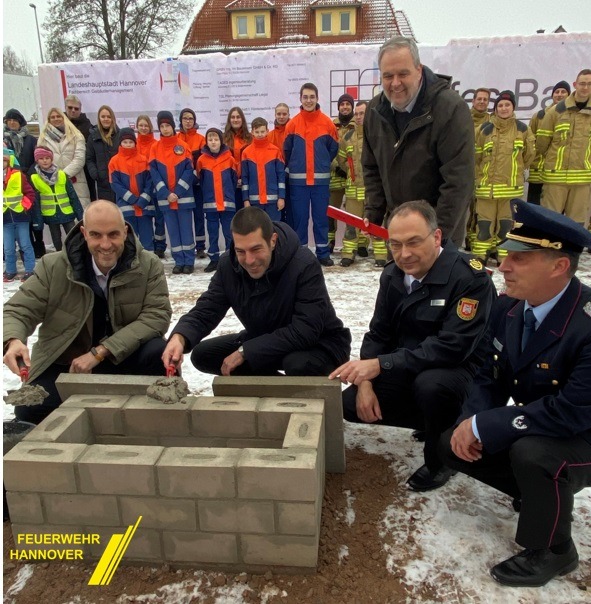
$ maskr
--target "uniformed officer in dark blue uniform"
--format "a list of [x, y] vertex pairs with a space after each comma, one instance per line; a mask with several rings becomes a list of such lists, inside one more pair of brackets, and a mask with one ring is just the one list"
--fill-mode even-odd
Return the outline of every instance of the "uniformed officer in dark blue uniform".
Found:
[[[500, 267], [506, 282], [506, 296], [500, 296], [491, 315], [492, 330], [487, 362], [476, 379], [457, 426], [442, 436], [440, 452], [447, 465], [472, 476], [514, 498], [514, 507], [520, 510], [516, 542], [527, 549], [491, 568], [491, 575], [500, 583], [512, 586], [541, 586], [556, 576], [570, 572], [578, 566], [578, 554], [570, 535], [574, 494], [591, 483], [591, 288], [584, 285], [574, 276], [580, 253], [591, 244], [591, 234], [579, 224], [548, 209], [518, 200], [512, 200], [514, 226], [501, 246], [509, 252]], [[506, 406], [511, 397], [515, 404]]]
[[349, 421], [372, 422], [423, 430], [425, 442], [424, 455], [425, 462], [406, 482], [413, 491], [426, 491], [440, 487], [448, 481], [453, 472], [442, 465], [437, 452], [437, 444], [442, 433], [452, 426], [484, 357], [479, 351], [479, 344], [483, 338], [495, 294], [494, 287], [481, 262], [459, 252], [451, 242], [443, 242], [434, 209], [426, 201], [410, 201], [394, 209], [389, 225], [389, 245], [395, 262], [386, 266], [380, 280], [380, 287], [369, 332], [365, 334], [360, 353], [361, 360], [348, 362], [335, 370], [330, 376], [352, 384], [343, 394], [344, 418]]

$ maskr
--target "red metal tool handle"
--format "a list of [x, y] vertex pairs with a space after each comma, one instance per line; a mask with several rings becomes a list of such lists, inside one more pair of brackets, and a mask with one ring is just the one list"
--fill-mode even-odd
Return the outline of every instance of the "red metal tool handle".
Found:
[[336, 220], [342, 221], [351, 226], [361, 229], [361, 230], [379, 238], [386, 240], [389, 238], [387, 229], [370, 222], [369, 226], [365, 226], [363, 219], [350, 213], [332, 206], [329, 206], [327, 210], [327, 215]]
[[28, 380], [29, 376], [29, 369], [22, 358], [23, 357], [19, 357], [17, 360], [17, 364], [19, 368], [20, 377], [22, 382], [26, 382]]
[[167, 377], [174, 377], [176, 374], [176, 367], [172, 364], [167, 367]]

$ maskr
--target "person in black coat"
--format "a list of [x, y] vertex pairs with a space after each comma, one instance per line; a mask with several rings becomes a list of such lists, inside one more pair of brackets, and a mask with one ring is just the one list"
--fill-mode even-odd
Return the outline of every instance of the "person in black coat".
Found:
[[[311, 250], [301, 246], [295, 232], [284, 223], [272, 222], [264, 211], [256, 207], [248, 207], [239, 211], [232, 220], [231, 227], [233, 242], [229, 251], [221, 256], [218, 268], [208, 287], [191, 310], [181, 318], [173, 331], [163, 357], [164, 365], [180, 366], [183, 354], [192, 350], [191, 361], [199, 371], [221, 375], [276, 375], [280, 369], [288, 375], [325, 375], [348, 358], [350, 353], [351, 335], [336, 314], [329, 297], [321, 267]], [[219, 324], [231, 307], [245, 328], [241, 332], [202, 340]]]
[[109, 182], [108, 166], [111, 159], [118, 151], [119, 141], [119, 130], [114, 112], [109, 106], [104, 105], [99, 108], [97, 125], [92, 128], [87, 141], [86, 154], [86, 166], [95, 186], [96, 199], [104, 199], [115, 202], [115, 196]]
[[591, 234], [581, 225], [546, 208], [514, 199], [512, 205], [515, 224], [502, 246], [509, 253], [499, 268], [505, 277], [507, 295], [499, 298], [493, 312], [492, 329], [485, 366], [479, 373], [456, 426], [442, 436], [439, 449], [446, 464], [509, 495], [516, 510], [520, 510], [516, 540], [525, 550], [491, 568], [493, 578], [506, 586], [541, 586], [556, 576], [566, 574], [578, 566], [578, 554], [571, 537], [572, 513], [575, 493], [591, 484], [591, 289], [574, 277], [580, 253], [591, 244]]
[[344, 418], [349, 421], [374, 423], [413, 428], [424, 431], [424, 464], [411, 475], [407, 482], [410, 490], [426, 491], [440, 487], [448, 481], [453, 473], [442, 464], [437, 452], [437, 444], [442, 433], [453, 425], [483, 358], [480, 349], [495, 294], [494, 287], [481, 262], [459, 252], [453, 243], [443, 241], [434, 208], [425, 200], [405, 202], [394, 210], [388, 227], [389, 243], [395, 263], [387, 264], [382, 275], [373, 317], [362, 344], [359, 361], [351, 361], [336, 369], [329, 377], [352, 385], [343, 392]]

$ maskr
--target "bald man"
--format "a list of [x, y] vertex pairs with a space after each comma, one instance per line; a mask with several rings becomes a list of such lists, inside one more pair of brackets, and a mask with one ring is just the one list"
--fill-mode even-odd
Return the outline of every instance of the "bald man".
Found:
[[[89, 373], [159, 375], [166, 374], [161, 359], [165, 344], [163, 337], [168, 329], [172, 313], [162, 263], [154, 254], [144, 250], [117, 206], [109, 201], [97, 200], [86, 209], [83, 219], [68, 234], [62, 251], [47, 255], [38, 262], [33, 277], [29, 278], [4, 306], [3, 360], [10, 370], [19, 375], [19, 361], [30, 367], [28, 384], [42, 386], [49, 394], [43, 405], [14, 408], [18, 419], [38, 423], [62, 403], [54, 383], [61, 373]], [[31, 357], [26, 343], [39, 324], [38, 341], [33, 345]]]

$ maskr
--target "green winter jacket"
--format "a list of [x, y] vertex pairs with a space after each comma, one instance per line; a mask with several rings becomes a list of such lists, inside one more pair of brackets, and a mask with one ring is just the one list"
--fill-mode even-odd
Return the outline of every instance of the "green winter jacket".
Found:
[[[85, 266], [88, 250], [78, 223], [68, 234], [62, 252], [45, 255], [37, 264], [34, 276], [28, 279], [4, 306], [3, 314], [4, 326], [3, 340], [5, 347], [9, 340], [17, 338], [25, 343], [39, 324], [38, 340], [32, 350], [29, 381], [34, 380], [58, 359], [70, 360], [90, 350], [92, 339], [94, 292], [85, 282]], [[149, 340], [164, 335], [168, 330], [172, 313], [168, 295], [168, 288], [161, 261], [153, 254], [144, 250], [130, 227], [120, 261], [121, 268], [109, 281], [108, 307], [113, 334], [100, 341], [113, 355], [112, 362], [118, 364]], [[70, 348], [76, 341], [76, 352]]]

